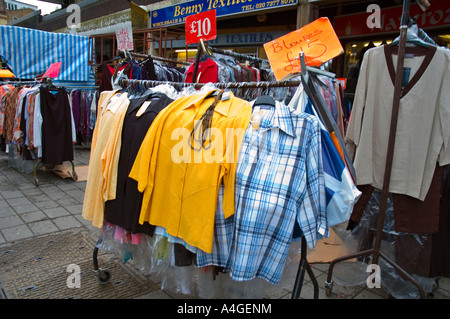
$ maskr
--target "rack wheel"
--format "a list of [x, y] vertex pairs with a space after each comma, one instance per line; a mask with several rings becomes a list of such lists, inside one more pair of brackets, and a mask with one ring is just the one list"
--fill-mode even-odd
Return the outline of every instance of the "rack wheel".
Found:
[[99, 269], [97, 273], [98, 281], [102, 284], [108, 283], [111, 278], [111, 275], [109, 271], [105, 270]]
[[325, 293], [327, 297], [330, 297], [332, 293], [333, 287], [333, 282], [325, 282]]

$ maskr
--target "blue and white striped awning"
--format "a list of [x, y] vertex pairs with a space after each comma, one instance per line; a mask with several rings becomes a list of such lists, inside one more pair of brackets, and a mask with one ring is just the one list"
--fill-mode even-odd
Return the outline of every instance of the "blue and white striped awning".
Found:
[[59, 75], [55, 80], [60, 81], [71, 81], [88, 82], [90, 79], [91, 71], [88, 64], [89, 44], [89, 38], [85, 36], [76, 35], [61, 33], [55, 33], [13, 26], [6, 26], [2, 25], [0, 28], [0, 53], [7, 61], [17, 78], [28, 79], [33, 79], [40, 75], [44, 74], [51, 64], [58, 62], [62, 62], [62, 64]]

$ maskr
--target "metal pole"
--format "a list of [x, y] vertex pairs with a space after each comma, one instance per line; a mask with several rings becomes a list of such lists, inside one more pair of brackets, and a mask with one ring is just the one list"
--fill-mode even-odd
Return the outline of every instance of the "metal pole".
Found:
[[387, 205], [392, 168], [393, 157], [394, 151], [397, 126], [400, 101], [402, 94], [402, 88], [403, 72], [405, 52], [407, 31], [410, 13], [410, 0], [404, 0], [403, 5], [403, 10], [400, 29], [400, 37], [398, 53], [398, 58], [396, 72], [394, 91], [392, 111], [387, 153], [383, 186], [378, 219], [377, 230], [375, 239], [373, 264], [378, 264], [379, 255]]

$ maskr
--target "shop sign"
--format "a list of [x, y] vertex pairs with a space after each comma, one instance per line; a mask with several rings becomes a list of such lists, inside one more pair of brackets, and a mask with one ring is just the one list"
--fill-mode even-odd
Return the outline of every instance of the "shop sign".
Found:
[[217, 17], [221, 17], [270, 9], [294, 5], [298, 4], [298, 0], [195, 0], [193, 1], [183, 2], [179, 4], [151, 11], [151, 24], [152, 28], [161, 27], [172, 25], [184, 24], [188, 16], [211, 10], [216, 10]]
[[[216, 38], [208, 41], [208, 45], [219, 47], [220, 46], [250, 45], [253, 46], [262, 45], [267, 42], [271, 41], [288, 33], [287, 31], [268, 31], [266, 32], [254, 32], [246, 33], [224, 34], [217, 34]], [[173, 40], [171, 44], [173, 48], [183, 48], [187, 45], [184, 39], [182, 40]], [[159, 43], [156, 41], [154, 45], [156, 49], [159, 47]]]
[[185, 30], [186, 34], [186, 45], [200, 42], [200, 40], [206, 41], [215, 39], [217, 34], [216, 21], [216, 12], [217, 11], [213, 10], [208, 11], [193, 15], [187, 17]]
[[306, 65], [309, 66], [319, 66], [344, 52], [341, 44], [328, 18], [322, 17], [307, 25], [272, 41], [264, 44], [264, 48], [277, 81], [285, 80], [301, 72], [300, 60], [299, 58], [300, 52], [304, 52]]
[[[361, 35], [381, 34], [391, 32], [399, 32], [402, 13], [402, 6], [381, 9], [380, 29], [376, 27], [370, 28], [367, 23], [367, 20], [372, 13], [368, 12], [343, 16], [339, 16], [334, 19], [334, 29], [338, 37], [349, 37]], [[430, 2], [432, 6], [424, 13], [417, 3], [412, 3], [410, 7], [410, 16], [415, 17], [418, 26], [423, 29], [442, 26], [450, 26], [450, 9], [448, 0], [439, 0]]]

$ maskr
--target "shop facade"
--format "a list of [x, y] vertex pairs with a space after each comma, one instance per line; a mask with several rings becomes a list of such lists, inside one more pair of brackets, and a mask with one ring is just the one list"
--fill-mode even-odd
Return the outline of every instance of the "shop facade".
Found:
[[[278, 0], [274, 1], [264, 0], [225, 0], [221, 1], [205, 0], [196, 0], [186, 2], [172, 1], [163, 1], [153, 5], [149, 9], [151, 21], [149, 27], [154, 28], [164, 27], [173, 32], [177, 31], [183, 34], [185, 33], [185, 20], [187, 16], [205, 11], [216, 10], [217, 35], [216, 39], [209, 41], [208, 45], [225, 50], [230, 50], [234, 52], [265, 59], [267, 58], [262, 45], [295, 30], [319, 17], [316, 5], [312, 5], [312, 1], [292, 0]], [[181, 38], [177, 41], [172, 41], [172, 57], [182, 60], [186, 59], [191, 60], [195, 57], [196, 45], [186, 46], [185, 39]], [[158, 47], [158, 42], [152, 47], [153, 53]]]
[[[402, 11], [402, 5], [392, 6], [392, 0], [390, 3], [381, 3], [379, 0], [381, 12], [379, 16], [379, 25], [372, 28], [369, 27], [367, 21], [375, 22], [375, 18], [374, 11], [364, 11], [348, 14], [338, 15], [334, 17], [333, 21], [334, 29], [340, 40], [346, 53], [335, 59], [333, 71], [341, 77], [346, 78], [348, 84], [346, 90], [349, 93], [354, 92], [357, 80], [357, 76], [362, 60], [364, 53], [369, 49], [384, 44], [392, 43], [399, 35], [400, 20]], [[437, 44], [441, 46], [450, 47], [450, 2], [447, 0], [432, 0], [430, 9], [424, 13], [415, 2], [411, 2], [410, 15], [416, 22], [417, 26], [421, 29]], [[377, 0], [372, 2], [376, 4]]]

